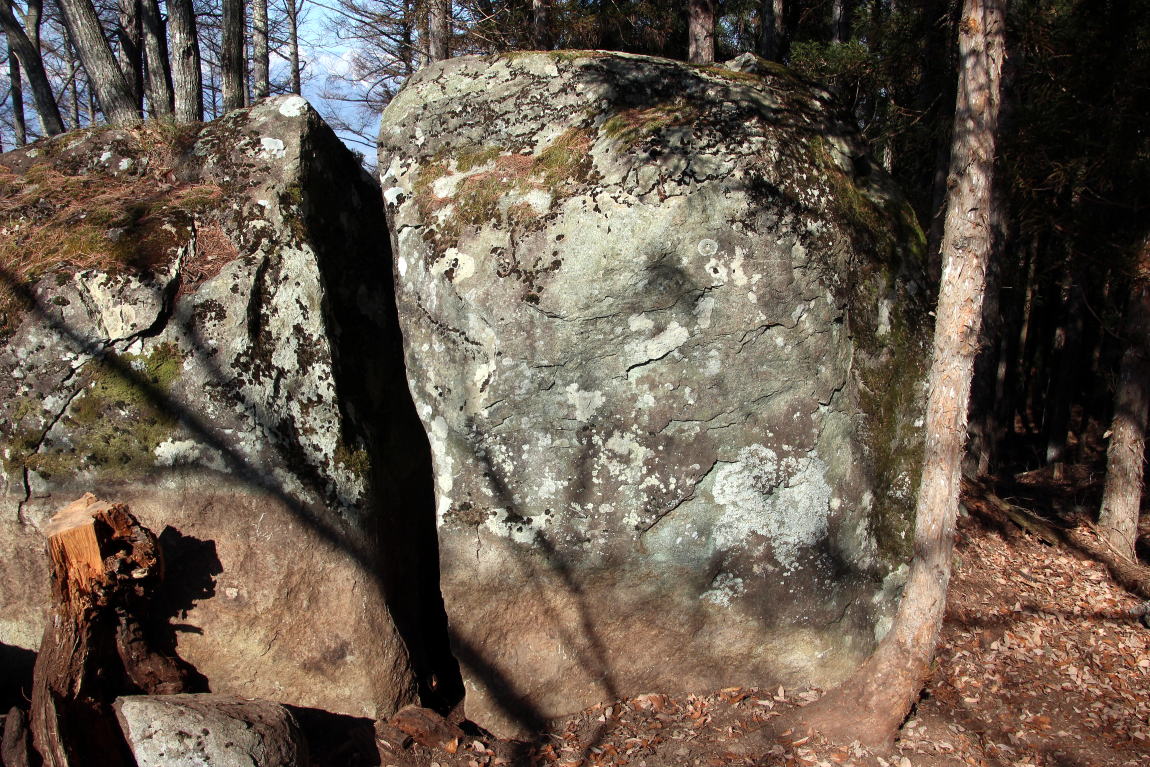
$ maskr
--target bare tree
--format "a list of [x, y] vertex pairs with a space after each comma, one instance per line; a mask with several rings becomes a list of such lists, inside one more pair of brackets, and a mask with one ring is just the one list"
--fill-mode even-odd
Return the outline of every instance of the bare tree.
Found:
[[197, 122], [203, 120], [203, 105], [201, 61], [195, 14], [191, 0], [168, 0], [167, 5], [169, 14], [168, 23], [169, 50], [173, 87], [175, 120], [182, 123]]
[[44, 135], [53, 135], [63, 132], [64, 128], [61, 114], [39, 50], [39, 31], [41, 16], [40, 0], [29, 0], [24, 16], [25, 22], [23, 27], [16, 18], [11, 0], [0, 0], [0, 26], [6, 34], [10, 50], [14, 53], [27, 77]]
[[23, 104], [23, 93], [21, 71], [18, 59], [10, 46], [7, 57], [9, 68], [11, 105], [13, 116], [13, 133], [14, 143], [16, 147], [24, 146], [27, 142], [27, 132]]
[[785, 20], [785, 0], [761, 0], [760, 9], [760, 27], [759, 50], [760, 55], [766, 59], [781, 62], [785, 54], [787, 36]]
[[688, 0], [688, 46], [689, 50], [688, 59], [692, 64], [709, 64], [714, 62], [715, 52], [715, 0]]
[[252, 78], [253, 97], [258, 99], [267, 97], [270, 92], [270, 66], [268, 38], [269, 34], [268, 0], [252, 0], [253, 55]]
[[59, 4], [69, 35], [88, 77], [89, 82], [95, 93], [105, 117], [111, 124], [126, 124], [139, 121], [140, 114], [127, 81], [118, 65], [106, 38], [91, 0], [59, 0]]
[[451, 19], [451, 0], [429, 0], [429, 46], [428, 57], [430, 62], [446, 60], [450, 55]]
[[551, 19], [551, 0], [533, 0], [532, 30], [534, 46], [540, 50], [549, 50], [554, 47], [554, 37]]
[[289, 38], [288, 42], [289, 54], [289, 64], [291, 79], [291, 92], [299, 94], [302, 89], [302, 71], [300, 54], [299, 31], [302, 0], [285, 0], [287, 14]]
[[1100, 530], [1111, 547], [1120, 555], [1136, 562], [1135, 546], [1144, 480], [1145, 439], [1150, 402], [1150, 237], [1142, 241], [1126, 314], [1125, 331], [1127, 346], [1122, 359], [1107, 457], [1107, 470], [1099, 521]]
[[224, 112], [244, 107], [246, 93], [244, 72], [245, 68], [244, 43], [244, 0], [223, 0], [222, 4], [221, 37], [221, 72]]
[[161, 15], [157, 0], [141, 0], [141, 13], [145, 54], [147, 66], [148, 97], [153, 114], [157, 117], [172, 117], [174, 108], [174, 98], [164, 20]]
[[868, 744], [888, 745], [925, 684], [941, 628], [950, 574], [963, 449], [965, 442], [972, 371], [978, 345], [988, 255], [991, 247], [992, 187], [1003, 56], [1004, 0], [965, 0], [960, 28], [960, 69], [951, 156], [951, 190], [948, 197], [943, 248], [946, 260], [940, 285], [925, 425], [925, 451], [917, 504], [913, 562], [894, 623], [874, 652], [843, 684], [797, 714], [809, 727], [843, 743], [856, 739]]
[[142, 112], [143, 106], [143, 72], [141, 0], [119, 0], [118, 9], [118, 24], [115, 31], [117, 40], [117, 54], [121, 69], [127, 82], [138, 110]]

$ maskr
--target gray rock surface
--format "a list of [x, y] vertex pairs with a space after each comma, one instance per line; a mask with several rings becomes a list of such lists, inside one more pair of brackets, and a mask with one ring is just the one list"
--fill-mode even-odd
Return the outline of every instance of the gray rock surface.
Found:
[[132, 696], [118, 698], [114, 707], [126, 739], [139, 767], [308, 767], [308, 750], [299, 727], [289, 711], [279, 704], [261, 700], [249, 700], [231, 696], [205, 694], [201, 695]]
[[[178, 651], [210, 680], [213, 690], [361, 716], [384, 716], [413, 700], [415, 682], [408, 653], [388, 610], [409, 541], [383, 559], [382, 548], [408, 536], [403, 517], [419, 503], [412, 489], [428, 471], [411, 445], [426, 444], [406, 391], [390, 294], [390, 272], [377, 186], [302, 98], [283, 96], [174, 137], [112, 129], [67, 135], [3, 157], [7, 193], [35, 197], [43, 178], [75, 187], [84, 211], [74, 224], [77, 238], [92, 217], [135, 211], [163, 240], [114, 226], [96, 242], [121, 254], [119, 267], [78, 268], [72, 250], [44, 268], [20, 314], [6, 319], [0, 354], [0, 642], [36, 648], [42, 628], [47, 572], [40, 529], [55, 510], [87, 491], [128, 505], [158, 535], [168, 557], [169, 592], [164, 607], [180, 627]], [[45, 188], [44, 203], [11, 225], [13, 238], [36, 237], [37, 210], [67, 204]], [[47, 233], [68, 245], [66, 230]]]
[[457, 58], [420, 70], [391, 103], [383, 116], [379, 168], [396, 255], [395, 277], [410, 385], [433, 450], [443, 589], [456, 653], [464, 667], [467, 716], [500, 733], [519, 732], [601, 700], [651, 691], [697, 691], [735, 684], [830, 684], [847, 674], [884, 631], [900, 587], [920, 444], [921, 382], [927, 352], [921, 266], [922, 235], [908, 206], [834, 113], [829, 95], [781, 68], [747, 56], [726, 67], [703, 67], [621, 54], [558, 52]]

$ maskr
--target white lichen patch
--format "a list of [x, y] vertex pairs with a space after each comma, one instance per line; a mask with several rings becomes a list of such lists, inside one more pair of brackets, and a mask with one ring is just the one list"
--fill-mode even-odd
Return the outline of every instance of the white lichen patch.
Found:
[[826, 535], [830, 501], [832, 492], [825, 478], [826, 466], [819, 458], [810, 455], [800, 458], [789, 456], [780, 457], [773, 449], [755, 443], [741, 450], [736, 461], [723, 466], [717, 471], [712, 491], [714, 500], [724, 508], [712, 531], [712, 541], [718, 549], [726, 549], [747, 544], [749, 536], [759, 534], [768, 540], [776, 559], [784, 571], [794, 570], [802, 551]]
[[723, 572], [718, 575], [711, 584], [711, 588], [701, 594], [700, 599], [722, 607], [728, 607], [733, 600], [743, 595], [746, 590], [744, 580], [729, 573]]
[[280, 139], [272, 137], [261, 137], [260, 142], [261, 147], [258, 154], [261, 158], [268, 159], [276, 159], [283, 158], [286, 153], [284, 142]]
[[308, 107], [308, 102], [302, 96], [294, 95], [283, 100], [280, 105], [278, 110], [280, 114], [286, 117], [299, 117]]
[[716, 240], [708, 238], [704, 238], [697, 243], [697, 252], [704, 257], [710, 258], [715, 255], [718, 251], [719, 246]]
[[715, 306], [715, 299], [710, 296], [705, 296], [698, 301], [694, 309], [694, 312], [699, 329], [707, 329], [711, 326], [712, 316]]
[[574, 410], [574, 419], [582, 423], [587, 421], [602, 407], [606, 400], [602, 392], [595, 390], [586, 391], [581, 389], [577, 383], [573, 383], [567, 386], [565, 390], [568, 402]]

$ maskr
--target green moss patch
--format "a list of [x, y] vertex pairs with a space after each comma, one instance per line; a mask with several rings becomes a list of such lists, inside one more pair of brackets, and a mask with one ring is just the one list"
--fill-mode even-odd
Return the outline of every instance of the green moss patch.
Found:
[[28, 468], [50, 479], [85, 469], [95, 470], [102, 478], [117, 480], [131, 479], [146, 474], [155, 466], [155, 449], [175, 434], [178, 426], [178, 414], [161, 404], [180, 374], [184, 358], [175, 344], [165, 343], [155, 347], [146, 355], [112, 354], [85, 367], [86, 388], [75, 398], [61, 422], [72, 442], [71, 448], [45, 450], [29, 455], [25, 461]]

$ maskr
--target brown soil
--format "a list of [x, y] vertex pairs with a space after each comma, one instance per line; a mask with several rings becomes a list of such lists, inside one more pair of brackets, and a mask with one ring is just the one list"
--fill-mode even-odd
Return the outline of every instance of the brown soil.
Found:
[[570, 718], [534, 744], [507, 743], [484, 737], [467, 738], [439, 749], [385, 742], [381, 744], [382, 764], [398, 767], [596, 766], [731, 765], [934, 767], [973, 765], [980, 767], [1134, 767], [1150, 763], [1150, 630], [1124, 613], [1140, 603], [1113, 583], [1104, 567], [1061, 545], [1052, 545], [1006, 521], [967, 517], [960, 520], [954, 573], [943, 635], [932, 679], [902, 730], [892, 753], [876, 754], [856, 744], [831, 744], [813, 738], [776, 746], [754, 758], [736, 754], [741, 736], [788, 709], [818, 699], [820, 690], [734, 688], [682, 699], [653, 693], [593, 708]]

